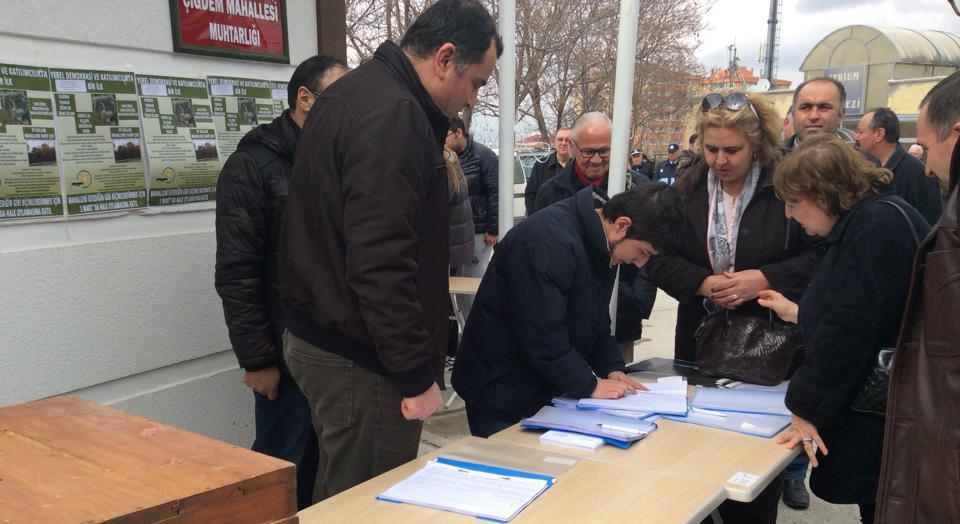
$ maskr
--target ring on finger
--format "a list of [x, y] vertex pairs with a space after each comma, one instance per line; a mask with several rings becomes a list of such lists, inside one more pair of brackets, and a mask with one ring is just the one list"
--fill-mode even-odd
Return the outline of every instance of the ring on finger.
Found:
[[804, 446], [811, 445], [813, 444], [813, 439], [809, 438], [803, 438], [801, 441]]

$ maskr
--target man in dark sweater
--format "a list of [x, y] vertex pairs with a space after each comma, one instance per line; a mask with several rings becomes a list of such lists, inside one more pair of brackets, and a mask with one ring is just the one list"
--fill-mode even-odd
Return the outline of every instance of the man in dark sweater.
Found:
[[555, 177], [566, 165], [570, 158], [570, 144], [571, 130], [566, 127], [557, 131], [554, 141], [554, 152], [550, 154], [544, 162], [536, 162], [526, 183], [524, 196], [525, 202], [526, 215], [530, 216], [536, 209], [535, 205], [536, 195], [540, 187], [547, 181]]
[[309, 405], [284, 364], [282, 340], [283, 324], [279, 308], [277, 264], [280, 232], [288, 186], [301, 128], [318, 95], [347, 71], [338, 59], [322, 55], [307, 59], [298, 66], [288, 84], [288, 110], [269, 124], [264, 124], [246, 134], [224, 165], [217, 183], [216, 234], [217, 240], [215, 286], [221, 298], [231, 343], [240, 365], [244, 369], [243, 382], [255, 392], [255, 420], [256, 434], [252, 450], [293, 462], [297, 467], [297, 503], [301, 509], [311, 504], [318, 457], [316, 435], [312, 427]]
[[907, 153], [899, 143], [900, 133], [900, 124], [897, 116], [890, 108], [882, 107], [869, 110], [860, 120], [854, 137], [860, 149], [876, 158], [882, 166], [893, 172], [893, 190], [922, 214], [930, 226], [934, 225], [939, 220], [942, 210], [940, 186], [935, 177], [929, 177], [925, 175], [926, 168], [922, 162]]
[[573, 197], [536, 212], [510, 231], [495, 253], [489, 269], [482, 280], [471, 316], [467, 321], [452, 379], [454, 387], [464, 400], [472, 435], [486, 437], [538, 412], [554, 395], [567, 394], [575, 397], [618, 398], [639, 386], [624, 374], [624, 361], [610, 332], [609, 302], [618, 264], [630, 264], [641, 268], [652, 254], [669, 251], [675, 243], [683, 221], [682, 205], [675, 189], [659, 184], [648, 184], [604, 201], [593, 186], [584, 188]]
[[321, 458], [314, 498], [320, 501], [417, 457], [422, 422], [443, 406], [440, 393], [447, 336], [449, 235], [448, 177], [441, 149], [453, 115], [476, 104], [477, 92], [488, 80], [503, 49], [493, 18], [477, 0], [439, 0], [420, 15], [398, 45], [386, 40], [371, 58], [333, 85], [318, 100], [305, 125], [291, 183], [281, 245], [281, 295], [286, 327], [284, 354], [292, 375], [310, 402]]

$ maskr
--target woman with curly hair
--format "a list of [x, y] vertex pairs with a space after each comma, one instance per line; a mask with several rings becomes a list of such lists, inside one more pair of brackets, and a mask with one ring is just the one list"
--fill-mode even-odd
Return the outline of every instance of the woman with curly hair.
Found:
[[785, 402], [793, 415], [790, 431], [779, 442], [792, 448], [800, 444], [814, 467], [809, 484], [815, 495], [831, 503], [859, 504], [862, 523], [873, 522], [884, 432], [884, 414], [865, 411], [855, 401], [873, 368], [883, 347], [894, 348], [907, 298], [914, 252], [930, 229], [921, 214], [888, 189], [893, 174], [872, 164], [834, 135], [819, 134], [807, 139], [781, 163], [773, 177], [775, 191], [785, 202], [786, 216], [796, 220], [809, 234], [825, 237], [825, 244], [816, 273], [799, 304], [772, 290], [760, 292], [760, 305], [772, 309], [782, 320], [800, 324], [806, 357], [791, 379]]

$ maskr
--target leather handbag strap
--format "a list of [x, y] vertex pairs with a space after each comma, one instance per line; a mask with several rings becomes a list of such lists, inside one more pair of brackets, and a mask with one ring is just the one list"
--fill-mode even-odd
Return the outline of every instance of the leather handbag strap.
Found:
[[906, 220], [910, 228], [911, 233], [915, 241], [915, 245], [919, 248], [920, 241], [912, 220], [904, 209], [898, 204], [892, 201], [884, 200], [880, 200], [880, 202], [890, 205], [896, 208]]

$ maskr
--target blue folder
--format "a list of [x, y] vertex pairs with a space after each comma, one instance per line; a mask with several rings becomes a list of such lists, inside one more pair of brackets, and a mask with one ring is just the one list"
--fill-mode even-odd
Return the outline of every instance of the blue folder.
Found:
[[670, 415], [663, 415], [662, 418], [678, 422], [686, 423], [727, 430], [749, 435], [770, 438], [777, 434], [790, 424], [791, 420], [789, 416], [749, 413], [729, 412], [713, 414], [691, 411], [686, 416]]
[[731, 412], [754, 413], [778, 415], [792, 415], [785, 405], [785, 391], [779, 390], [769, 390], [710, 388], [698, 388], [690, 404], [696, 408]]
[[576, 410], [549, 406], [545, 406], [532, 417], [522, 419], [520, 423], [521, 427], [535, 429], [554, 429], [600, 437], [610, 444], [623, 448], [629, 447], [632, 443], [642, 439], [656, 429], [656, 424], [642, 420], [635, 420], [601, 413], [591, 410]]

